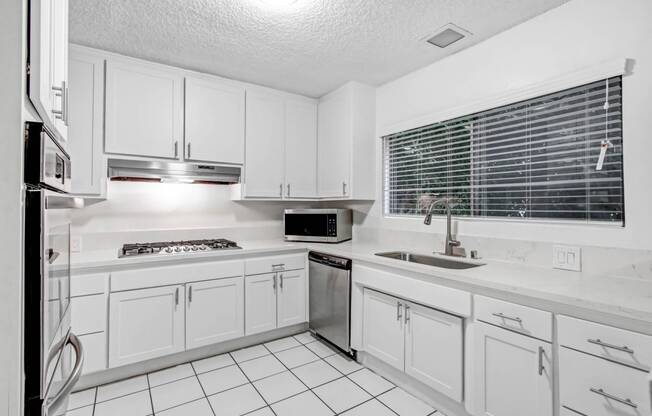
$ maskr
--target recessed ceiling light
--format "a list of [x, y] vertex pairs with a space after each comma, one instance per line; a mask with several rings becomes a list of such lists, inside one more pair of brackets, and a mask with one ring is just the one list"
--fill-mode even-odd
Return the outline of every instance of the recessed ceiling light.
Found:
[[472, 34], [452, 24], [448, 24], [439, 29], [436, 34], [426, 39], [427, 42], [441, 48], [444, 48]]

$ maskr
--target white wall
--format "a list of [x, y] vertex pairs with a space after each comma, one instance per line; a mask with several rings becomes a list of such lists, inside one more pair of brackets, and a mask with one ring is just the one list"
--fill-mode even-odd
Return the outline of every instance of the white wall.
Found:
[[25, 32], [26, 0], [3, 0], [0, 4], [0, 81], [0, 153], [4, 159], [0, 166], [0, 266], [0, 376], [0, 415], [22, 415], [22, 234], [22, 210], [21, 197], [22, 175], [22, 144], [24, 93]]
[[[517, 223], [491, 220], [462, 220], [457, 224], [460, 235], [470, 235], [541, 241], [560, 241], [570, 244], [610, 246], [628, 248], [652, 248], [652, 174], [649, 158], [652, 153], [652, 118], [649, 113], [652, 106], [652, 0], [574, 0], [461, 52], [380, 87], [377, 91], [377, 135], [400, 123], [402, 128], [418, 127], [431, 114], [443, 113], [450, 109], [489, 99], [594, 66], [598, 63], [616, 58], [634, 59], [633, 73], [623, 78], [623, 110], [626, 227]], [[382, 218], [382, 178], [378, 178], [377, 191], [378, 199], [363, 222], [363, 226], [378, 226], [389, 229], [440, 232], [445, 225], [441, 219], [428, 228], [418, 219]], [[382, 150], [378, 139], [377, 160], [380, 165]]]

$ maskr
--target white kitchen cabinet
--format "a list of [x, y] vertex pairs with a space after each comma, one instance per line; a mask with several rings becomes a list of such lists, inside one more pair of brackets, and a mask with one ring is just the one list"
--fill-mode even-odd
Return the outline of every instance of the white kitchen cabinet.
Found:
[[404, 323], [403, 319], [404, 307], [400, 299], [378, 292], [365, 289], [364, 296], [363, 339], [363, 350], [390, 365], [402, 371], [404, 370]]
[[244, 289], [242, 276], [233, 278], [221, 279], [186, 284], [187, 299], [186, 304], [186, 348], [191, 349], [244, 336]]
[[359, 83], [351, 82], [321, 98], [319, 102], [318, 121], [318, 193], [321, 198], [373, 199], [375, 190], [375, 89]]
[[407, 303], [405, 312], [406, 316], [405, 337], [405, 373], [461, 403], [462, 400], [463, 372], [463, 331], [462, 320], [458, 317], [416, 304]]
[[369, 289], [364, 289], [363, 350], [388, 364], [413, 377], [428, 386], [450, 397], [458, 402], [462, 402], [463, 372], [463, 325], [462, 318], [429, 308]]
[[285, 167], [285, 198], [315, 198], [317, 194], [317, 104], [313, 101], [305, 101], [286, 100], [286, 107]]
[[83, 48], [73, 45], [70, 49], [69, 68], [69, 109], [70, 113], [69, 122], [70, 126], [68, 132], [69, 152], [74, 163], [74, 168], [72, 172], [72, 193], [93, 196], [106, 196], [106, 185], [107, 181], [106, 164], [103, 154], [104, 59], [101, 55], [87, 51]]
[[524, 415], [541, 416], [553, 416], [553, 393], [552, 352], [550, 343], [480, 322], [476, 324], [474, 354], [475, 376], [476, 416], [520, 416]]
[[65, 145], [67, 138], [68, 114], [68, 0], [31, 0], [30, 5], [30, 51], [29, 74], [29, 95], [30, 99], [44, 123], [54, 131], [58, 139]]
[[275, 329], [277, 326], [277, 297], [276, 293], [277, 285], [277, 280], [276, 273], [269, 273], [265, 274], [249, 276], [245, 276], [245, 335], [250, 335]]
[[185, 144], [184, 155], [186, 160], [227, 164], [242, 164], [244, 160], [245, 110], [245, 91], [244, 87], [217, 80], [193, 77], [185, 77]]
[[111, 293], [110, 298], [109, 339], [109, 367], [115, 367], [182, 351], [185, 349], [184, 300], [184, 285], [169, 286]]
[[84, 349], [84, 364], [82, 370], [83, 374], [87, 374], [107, 369], [107, 346], [106, 344], [107, 340], [105, 331], [99, 333], [95, 333], [84, 335], [78, 335]]
[[246, 99], [246, 138], [244, 186], [246, 197], [269, 198], [282, 198], [284, 189], [285, 163], [285, 105], [283, 97], [269, 93], [248, 91]]
[[301, 323], [306, 321], [306, 274], [305, 269], [301, 269], [282, 272], [278, 273], [277, 304], [277, 327], [279, 328]]
[[141, 61], [109, 57], [106, 66], [105, 152], [117, 154], [175, 159], [180, 157], [183, 140], [183, 76], [181, 72], [174, 69]]

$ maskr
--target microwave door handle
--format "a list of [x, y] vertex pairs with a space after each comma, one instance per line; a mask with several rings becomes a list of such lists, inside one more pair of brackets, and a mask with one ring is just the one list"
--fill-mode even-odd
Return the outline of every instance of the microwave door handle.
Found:
[[54, 397], [45, 404], [47, 408], [46, 414], [50, 414], [57, 410], [64, 403], [82, 374], [82, 370], [84, 361], [84, 350], [81, 342], [77, 336], [71, 332], [70, 333], [67, 342], [73, 346], [76, 356], [76, 362], [68, 378]]

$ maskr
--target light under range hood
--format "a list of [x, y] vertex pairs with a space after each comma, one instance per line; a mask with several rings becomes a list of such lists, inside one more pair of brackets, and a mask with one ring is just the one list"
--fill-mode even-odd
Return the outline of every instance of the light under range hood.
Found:
[[149, 181], [179, 183], [200, 183], [223, 184], [232, 184], [239, 183], [241, 171], [240, 167], [210, 165], [209, 164], [154, 161], [131, 160], [127, 159], [108, 159], [108, 172], [110, 180], [139, 181]]

